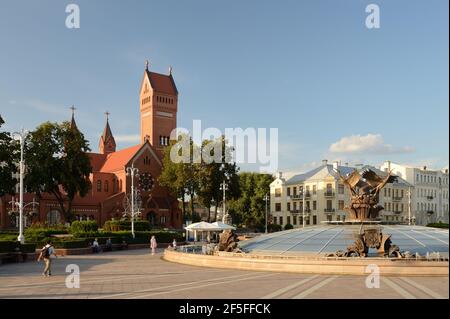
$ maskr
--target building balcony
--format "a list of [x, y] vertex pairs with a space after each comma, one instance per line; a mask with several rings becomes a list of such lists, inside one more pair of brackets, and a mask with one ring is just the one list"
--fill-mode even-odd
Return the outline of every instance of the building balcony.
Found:
[[335, 193], [331, 191], [326, 191], [325, 193], [324, 191], [324, 196], [327, 197], [334, 197], [335, 195]]
[[398, 214], [397, 215], [402, 213], [402, 211], [394, 211], [394, 214]]
[[425, 197], [429, 200], [433, 200], [435, 198], [432, 196], [427, 196]]
[[395, 201], [400, 201], [404, 198], [402, 197], [397, 197], [399, 196], [395, 197], [396, 196], [392, 197], [392, 200]]
[[335, 209], [333, 208], [328, 208], [324, 209], [324, 212], [329, 213], [334, 213], [335, 211]]
[[293, 200], [298, 200], [302, 199], [302, 196], [299, 194], [293, 194], [295, 195], [291, 195], [290, 198]]

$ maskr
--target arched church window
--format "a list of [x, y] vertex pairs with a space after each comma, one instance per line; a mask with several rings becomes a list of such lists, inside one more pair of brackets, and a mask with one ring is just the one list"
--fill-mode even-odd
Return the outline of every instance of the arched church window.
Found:
[[122, 191], [122, 180], [120, 180], [119, 186], [119, 190]]
[[102, 188], [102, 184], [101, 180], [97, 180], [97, 192], [101, 192]]
[[109, 182], [107, 181], [105, 181], [104, 187], [104, 191], [107, 192], [109, 192]]

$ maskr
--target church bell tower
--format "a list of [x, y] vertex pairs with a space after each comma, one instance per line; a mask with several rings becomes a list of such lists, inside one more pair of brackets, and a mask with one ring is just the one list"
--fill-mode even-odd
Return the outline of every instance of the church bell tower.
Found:
[[176, 123], [178, 99], [178, 92], [172, 76], [172, 68], [170, 67], [167, 75], [149, 71], [149, 62], [146, 60], [144, 73], [140, 89], [140, 112], [141, 144], [147, 140], [158, 150], [162, 150], [164, 146], [169, 145], [170, 135], [172, 131], [176, 128]]

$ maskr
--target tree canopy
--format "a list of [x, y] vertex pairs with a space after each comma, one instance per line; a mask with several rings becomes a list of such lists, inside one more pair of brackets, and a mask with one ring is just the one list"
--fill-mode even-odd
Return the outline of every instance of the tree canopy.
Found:
[[87, 151], [90, 151], [88, 144], [81, 132], [69, 122], [57, 123], [46, 122], [38, 126], [35, 131], [31, 132], [31, 136], [27, 141], [25, 156], [27, 171], [25, 179], [25, 184], [29, 192], [35, 192], [38, 197], [44, 192], [52, 194], [58, 202], [61, 210], [67, 222], [72, 220], [72, 202], [77, 194], [82, 197], [88, 193], [91, 185], [89, 178], [92, 169]]
[[[7, 194], [14, 194], [14, 188], [18, 181], [12, 175], [17, 172], [17, 164], [19, 160], [18, 147], [18, 143], [14, 143], [10, 133], [8, 132], [0, 131], [0, 196]], [[0, 114], [0, 129], [5, 122]]]

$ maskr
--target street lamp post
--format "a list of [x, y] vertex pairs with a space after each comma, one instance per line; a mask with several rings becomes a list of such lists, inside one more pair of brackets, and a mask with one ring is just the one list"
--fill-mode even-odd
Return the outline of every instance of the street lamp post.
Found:
[[305, 198], [305, 190], [303, 186], [302, 195], [302, 227], [304, 228], [306, 224], [305, 217], [305, 205], [306, 207]]
[[223, 215], [222, 219], [224, 223], [225, 222], [226, 210], [226, 190], [228, 189], [228, 185], [226, 184], [225, 180], [224, 180], [219, 189], [223, 191]]
[[131, 176], [131, 230], [133, 238], [135, 238], [134, 225], [134, 217], [135, 211], [134, 206], [135, 202], [134, 189], [134, 177], [138, 175], [139, 169], [134, 167], [134, 163], [133, 162], [131, 167], [127, 167], [126, 170], [128, 176]]
[[267, 235], [268, 231], [268, 204], [269, 196], [267, 192], [264, 197], [265, 203], [265, 232]]
[[408, 224], [410, 227], [411, 223], [411, 188], [410, 186], [407, 192], [408, 198]]
[[23, 225], [23, 194], [24, 190], [23, 188], [24, 166], [24, 147], [25, 141], [28, 135], [28, 131], [27, 131], [23, 129], [19, 132], [16, 132], [13, 134], [15, 138], [19, 140], [20, 144], [20, 174], [19, 185], [20, 189], [19, 210], [19, 232], [18, 241], [22, 244], [24, 244]]

